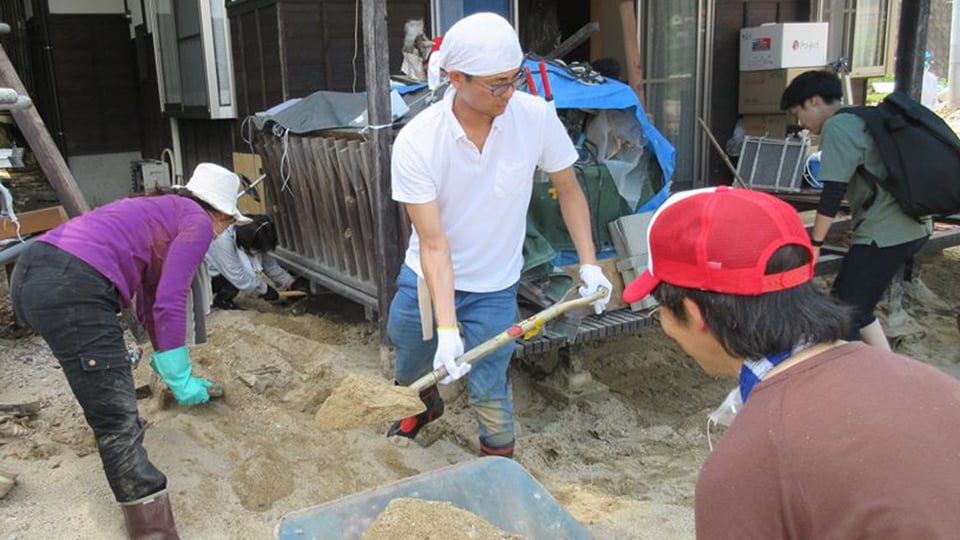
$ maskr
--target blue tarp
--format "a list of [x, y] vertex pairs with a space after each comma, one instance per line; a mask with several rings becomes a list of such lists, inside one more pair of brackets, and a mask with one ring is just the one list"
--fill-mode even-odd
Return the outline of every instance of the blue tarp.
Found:
[[[608, 78], [601, 84], [588, 84], [574, 79], [562, 68], [546, 63], [546, 70], [557, 109], [568, 108], [597, 109], [632, 109], [648, 139], [647, 147], [654, 153], [663, 172], [664, 184], [661, 190], [648, 201], [637, 208], [636, 213], [657, 209], [669, 195], [670, 181], [675, 168], [675, 147], [650, 123], [634, 90], [627, 85]], [[528, 60], [523, 64], [533, 72], [538, 89], [542, 86], [538, 62]]]

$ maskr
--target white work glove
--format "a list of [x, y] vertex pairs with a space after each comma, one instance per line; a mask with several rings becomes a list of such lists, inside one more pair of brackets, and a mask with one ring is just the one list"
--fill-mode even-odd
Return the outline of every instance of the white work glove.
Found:
[[579, 268], [579, 275], [582, 283], [579, 292], [582, 297], [590, 296], [598, 291], [601, 287], [606, 289], [607, 293], [605, 297], [592, 303], [595, 313], [599, 314], [603, 312], [605, 307], [611, 298], [612, 284], [605, 276], [599, 266], [591, 264], [582, 264]]
[[456, 359], [464, 354], [464, 345], [458, 328], [437, 328], [437, 347], [433, 362], [434, 371], [442, 366], [445, 367], [449, 375], [441, 381], [441, 384], [448, 384], [458, 379], [470, 371], [471, 365], [467, 364], [462, 365], [457, 363]]

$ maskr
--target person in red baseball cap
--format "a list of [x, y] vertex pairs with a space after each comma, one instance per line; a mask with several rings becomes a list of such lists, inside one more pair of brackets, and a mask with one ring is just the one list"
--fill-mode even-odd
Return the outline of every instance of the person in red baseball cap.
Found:
[[956, 538], [960, 517], [956, 509], [960, 496], [960, 429], [960, 382], [920, 362], [859, 342], [842, 341], [850, 323], [850, 310], [814, 287], [814, 253], [805, 227], [792, 207], [767, 193], [721, 187], [674, 194], [656, 213], [648, 229], [649, 262], [647, 270], [624, 290], [624, 300], [633, 303], [650, 294], [660, 303], [660, 325], [708, 374], [738, 376], [736, 414], [722, 439], [705, 461], [695, 490], [696, 539], [761, 538], [765, 540], [808, 538], [912, 538], [939, 539]]

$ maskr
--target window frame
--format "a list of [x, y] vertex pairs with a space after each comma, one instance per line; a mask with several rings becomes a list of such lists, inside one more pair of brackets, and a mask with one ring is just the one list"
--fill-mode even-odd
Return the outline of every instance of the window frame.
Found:
[[[179, 35], [179, 29], [177, 25], [177, 0], [163, 0], [171, 6], [171, 14], [174, 27], [173, 43], [165, 43], [169, 36], [161, 35], [157, 5], [161, 0], [154, 0], [150, 24], [153, 26], [153, 33], [161, 106], [164, 113], [172, 117], [196, 119], [233, 119], [237, 118], [236, 107], [236, 93], [233, 75], [233, 63], [229, 20], [224, 6], [222, 22], [223, 47], [221, 51], [221, 60], [226, 72], [225, 82], [229, 83], [226, 93], [228, 103], [224, 104], [221, 93], [214, 28], [213, 12], [211, 2], [221, 0], [179, 0], [181, 2], [196, 2], [200, 31], [199, 35], [201, 48], [204, 79], [202, 83], [206, 96], [205, 103], [201, 105], [184, 105], [184, 73], [180, 55], [180, 45], [186, 37]], [[179, 99], [175, 101], [168, 99], [167, 56], [175, 58]], [[165, 45], [171, 47], [172, 51], [165, 49]], [[197, 34], [191, 34], [191, 39]]]
[[861, 0], [817, 0], [814, 4], [814, 20], [821, 22], [827, 22], [834, 26], [835, 21], [829, 20], [827, 13], [831, 3], [843, 3], [850, 2], [853, 7], [840, 7], [844, 12], [838, 17], [842, 17], [841, 43], [837, 46], [832, 38], [835, 32], [832, 27], [830, 31], [831, 39], [828, 45], [828, 61], [834, 61], [838, 56], [846, 58], [850, 61], [850, 77], [857, 78], [880, 77], [893, 74], [895, 66], [896, 43], [898, 34], [900, 7], [900, 0], [882, 0], [886, 5], [886, 28], [882, 30], [886, 38], [882, 51], [883, 58], [880, 64], [872, 65], [857, 65], [854, 60], [853, 53], [858, 35], [858, 26], [867, 22], [857, 20], [856, 16]]
[[[442, 18], [443, 4], [452, 0], [430, 0], [431, 20], [431, 31], [433, 36], [439, 36], [444, 34], [447, 29], [442, 28]], [[511, 14], [507, 18], [514, 28], [519, 28], [519, 0], [507, 0]], [[459, 0], [461, 3], [465, 0]]]

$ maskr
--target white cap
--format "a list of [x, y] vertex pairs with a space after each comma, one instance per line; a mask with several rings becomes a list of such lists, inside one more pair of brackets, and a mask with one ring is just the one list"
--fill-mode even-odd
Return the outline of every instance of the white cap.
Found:
[[220, 166], [210, 163], [200, 163], [195, 169], [189, 181], [184, 187], [197, 197], [219, 211], [234, 218], [238, 225], [250, 223], [251, 219], [241, 214], [237, 206], [237, 194], [241, 183], [238, 175]]

